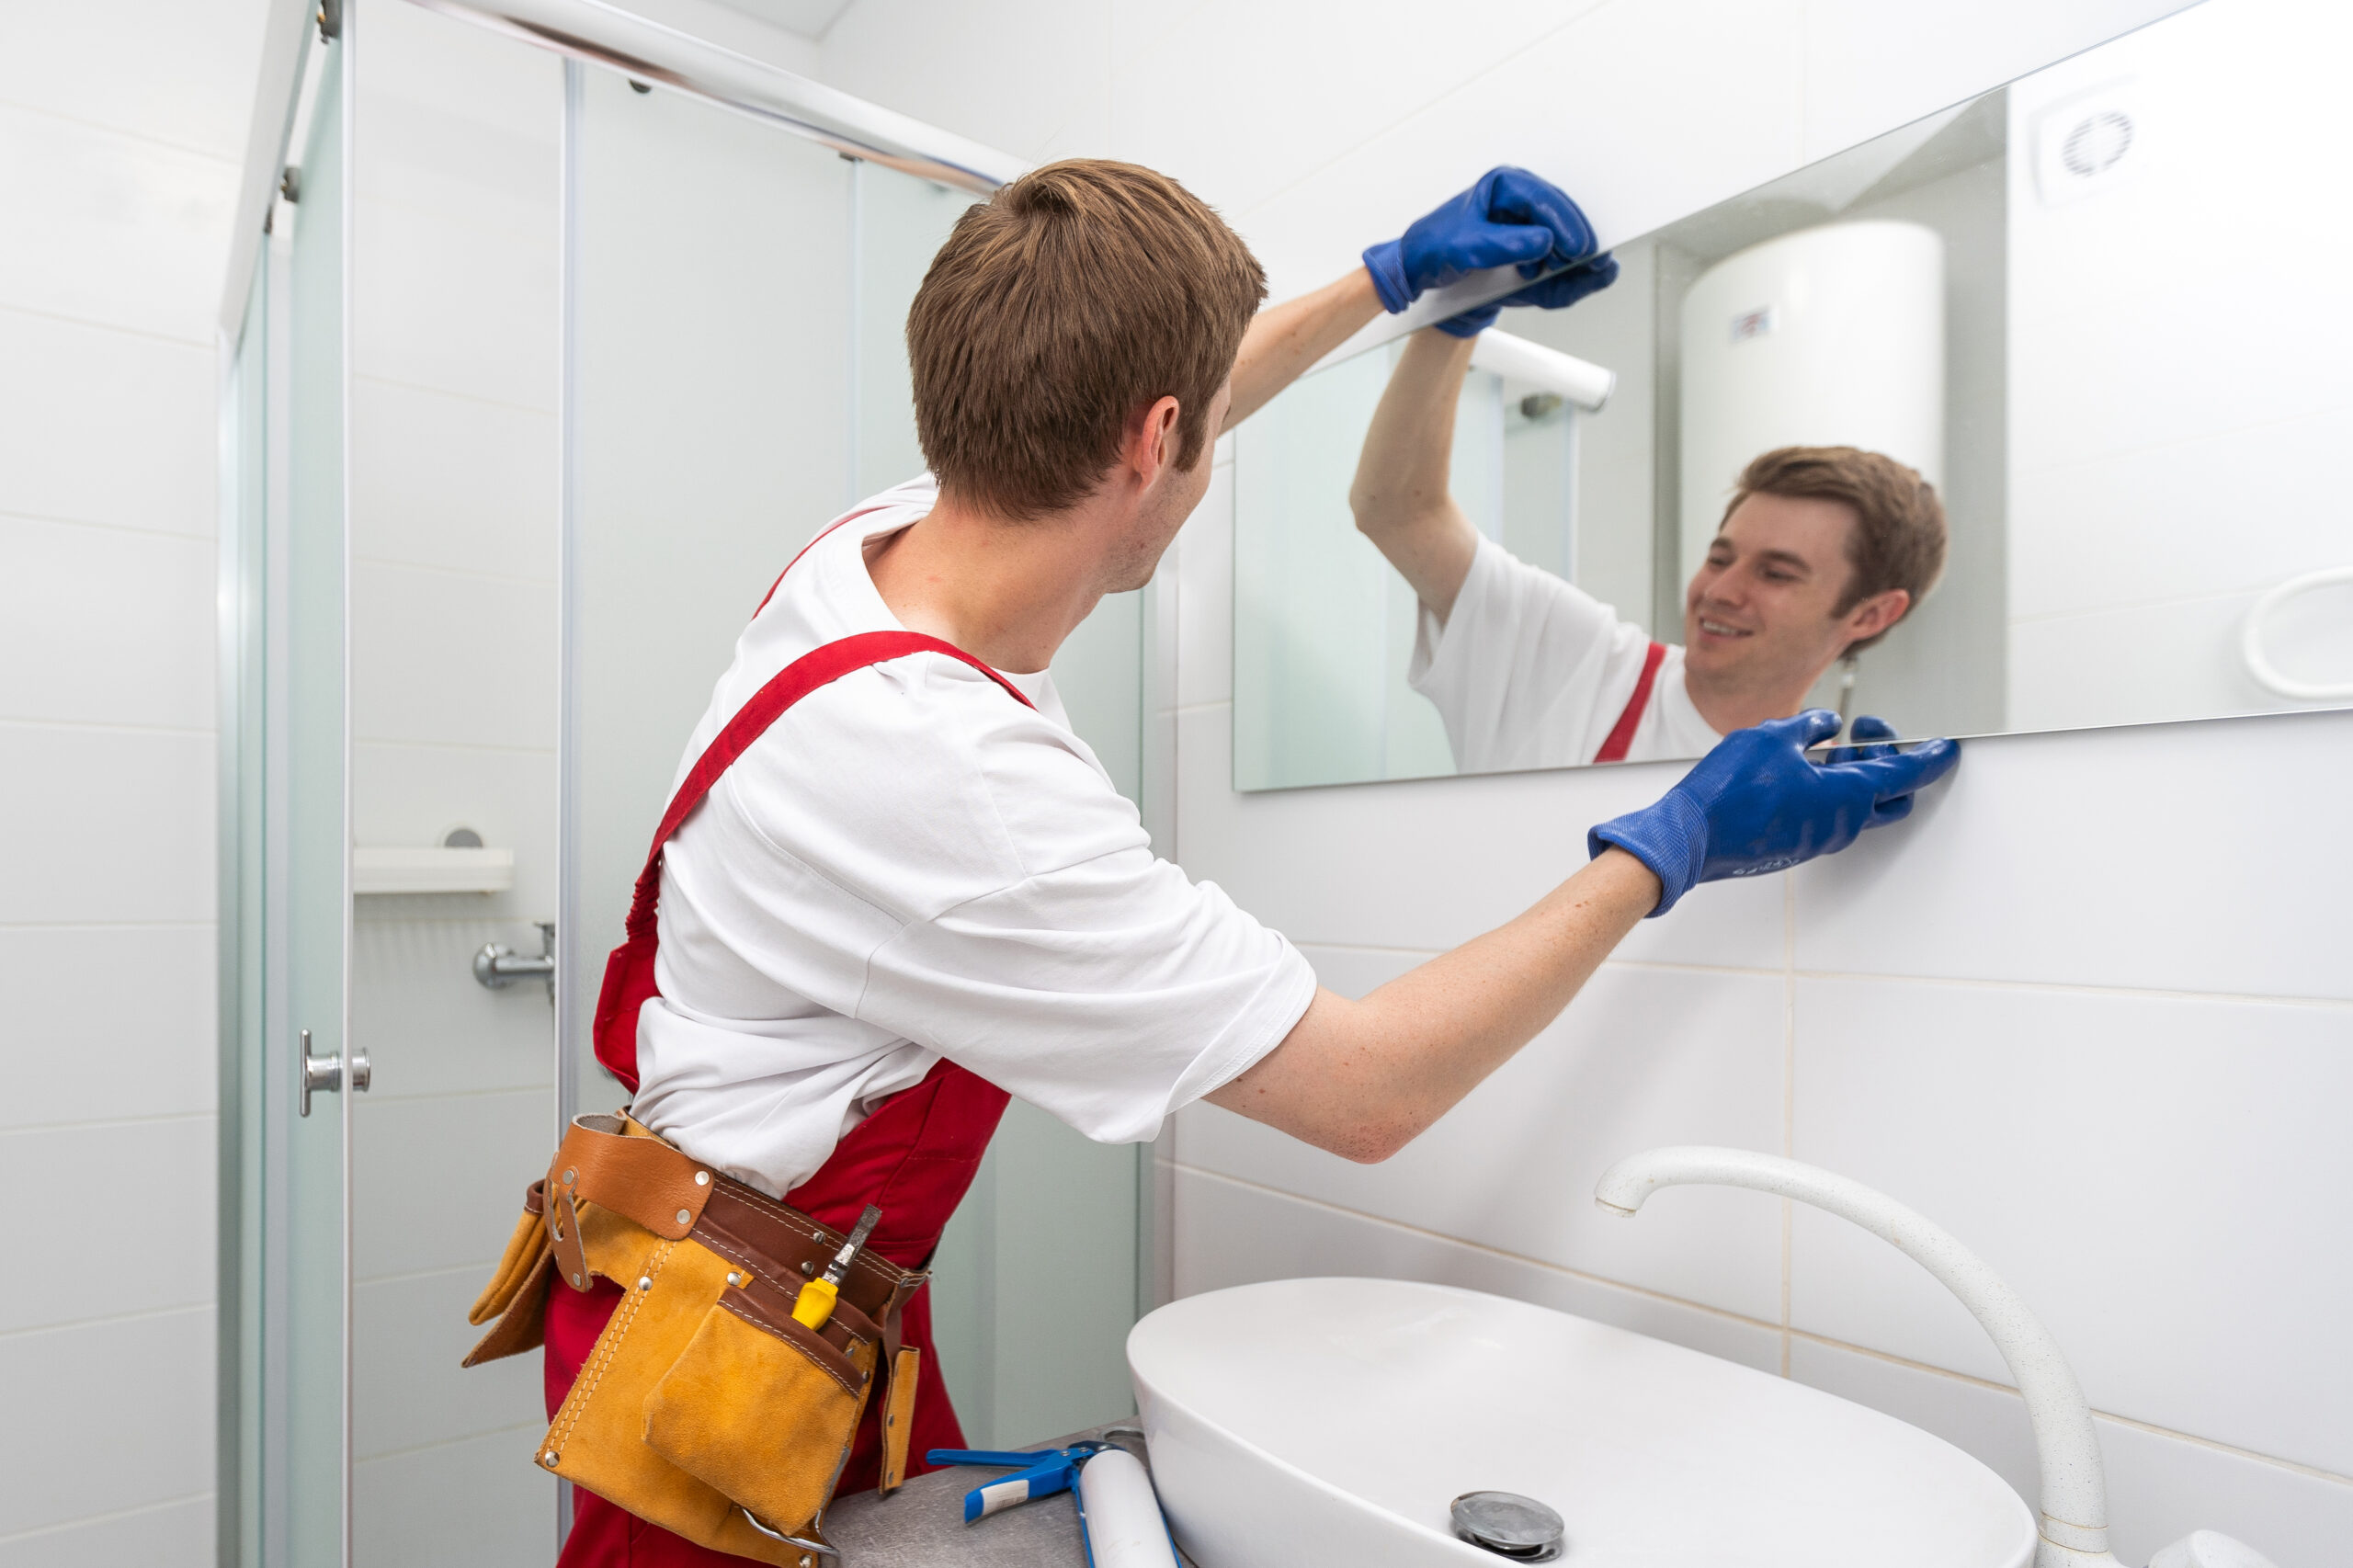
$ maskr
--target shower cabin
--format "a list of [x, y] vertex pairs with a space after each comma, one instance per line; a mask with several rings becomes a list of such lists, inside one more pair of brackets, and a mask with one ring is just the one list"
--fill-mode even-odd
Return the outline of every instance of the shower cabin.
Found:
[[[552, 1561], [570, 1502], [530, 1460], [544, 1420], [536, 1356], [460, 1372], [467, 1313], [567, 1118], [625, 1098], [587, 1050], [600, 972], [690, 731], [755, 605], [801, 545], [854, 500], [919, 472], [902, 324], [930, 256], [961, 210], [1020, 165], [986, 149], [594, 0], [282, 0], [276, 5], [222, 334], [220, 1511], [222, 1562], [246, 1565], [528, 1563]], [[1086, 1141], [1017, 1102], [934, 1266], [942, 1367], [972, 1440], [994, 1445], [1048, 1437], [1130, 1410], [1122, 1339], [1152, 1291], [1145, 1159]], [[1145, 594], [1108, 597], [1053, 665], [1074, 723], [1130, 798], [1140, 797]]]

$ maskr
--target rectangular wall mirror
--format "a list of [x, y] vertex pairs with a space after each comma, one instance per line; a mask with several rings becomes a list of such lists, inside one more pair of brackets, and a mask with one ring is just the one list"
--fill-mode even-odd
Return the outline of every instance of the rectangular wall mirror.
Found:
[[1694, 756], [1714, 733], [1693, 696], [1788, 631], [1787, 610], [1728, 589], [1727, 625], [1688, 607], [1745, 465], [1784, 446], [1854, 448], [1892, 456], [1932, 483], [1947, 517], [1943, 574], [1881, 640], [1852, 658], [1800, 659], [1810, 705], [1883, 717], [1903, 735], [1968, 735], [2158, 722], [2353, 703], [2353, 512], [2342, 455], [2353, 449], [2353, 317], [2341, 300], [2353, 215], [2336, 195], [2353, 140], [2336, 94], [2353, 62], [2353, 12], [2287, 0], [2211, 0], [1616, 247], [1617, 283], [1566, 311], [1508, 310], [1481, 342], [1454, 403], [1448, 489], [1482, 541], [1443, 622], [1357, 526], [1349, 494], [1375, 414], [1407, 347], [1397, 342], [1317, 370], [1239, 429], [1235, 453], [1234, 787], [1245, 790], [1589, 764], [1604, 756], [1648, 665], [1655, 667], [1627, 758]]

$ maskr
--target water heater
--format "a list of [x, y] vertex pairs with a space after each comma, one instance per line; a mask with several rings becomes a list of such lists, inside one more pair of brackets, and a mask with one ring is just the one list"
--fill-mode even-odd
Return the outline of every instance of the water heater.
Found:
[[1758, 453], [1787, 445], [1847, 445], [1883, 452], [1920, 471], [1931, 483], [1942, 485], [1945, 381], [1943, 240], [1928, 227], [1902, 222], [1865, 221], [1826, 225], [1785, 234], [1736, 253], [1703, 273], [1686, 294], [1681, 312], [1680, 544], [1684, 583], [1703, 560], [1740, 472]]

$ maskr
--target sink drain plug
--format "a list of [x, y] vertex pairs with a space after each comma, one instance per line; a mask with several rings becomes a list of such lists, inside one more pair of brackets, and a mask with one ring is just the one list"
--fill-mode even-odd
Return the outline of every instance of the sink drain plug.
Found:
[[1520, 1562], [1550, 1562], [1562, 1556], [1565, 1524], [1559, 1514], [1540, 1501], [1519, 1494], [1498, 1491], [1476, 1491], [1456, 1497], [1449, 1507], [1457, 1537], [1499, 1556]]

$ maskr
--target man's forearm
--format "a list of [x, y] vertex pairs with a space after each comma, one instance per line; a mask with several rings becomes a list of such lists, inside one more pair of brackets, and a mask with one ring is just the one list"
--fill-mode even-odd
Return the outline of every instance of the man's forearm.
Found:
[[1375, 544], [1442, 621], [1449, 616], [1477, 548], [1473, 529], [1450, 495], [1450, 458], [1458, 403], [1474, 341], [1427, 329], [1409, 337], [1370, 424], [1348, 497], [1358, 528]]
[[1617, 944], [1657, 903], [1661, 882], [1639, 859], [1613, 847], [1517, 919], [1419, 967], [1355, 1003], [1323, 990], [1281, 1046], [1209, 1099], [1351, 1160], [1383, 1160], [1439, 1118], [1558, 1015]]
[[1224, 427], [1229, 429], [1270, 401], [1304, 372], [1383, 311], [1369, 274], [1359, 267], [1322, 289], [1261, 311], [1247, 330], [1232, 374], [1232, 396]]

